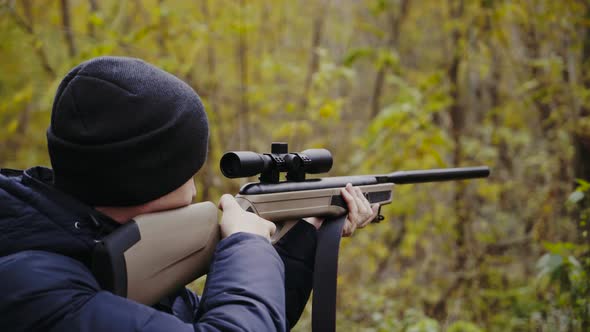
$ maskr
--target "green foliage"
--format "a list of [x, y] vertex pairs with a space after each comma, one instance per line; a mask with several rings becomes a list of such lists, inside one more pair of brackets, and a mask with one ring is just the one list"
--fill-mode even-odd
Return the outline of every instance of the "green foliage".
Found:
[[456, 321], [450, 325], [446, 331], [449, 332], [483, 332], [483, 330], [478, 327], [478, 326], [470, 322], [462, 321]]
[[[579, 244], [568, 242], [557, 242], [555, 243], [544, 243], [548, 253], [542, 256], [537, 263], [539, 286], [546, 292], [555, 295], [550, 300], [549, 310], [566, 312], [568, 325], [577, 330], [585, 330], [590, 326], [590, 247], [588, 243]], [[577, 211], [580, 218], [580, 228], [584, 229], [588, 220], [588, 209], [583, 201], [586, 195], [590, 190], [590, 183], [583, 180], [578, 180], [578, 186], [574, 192], [570, 194], [567, 200], [571, 210]], [[584, 239], [588, 237], [585, 229], [581, 234]]]
[[409, 326], [406, 330], [408, 332], [438, 332], [440, 331], [438, 322], [435, 320], [429, 318], [425, 318]]

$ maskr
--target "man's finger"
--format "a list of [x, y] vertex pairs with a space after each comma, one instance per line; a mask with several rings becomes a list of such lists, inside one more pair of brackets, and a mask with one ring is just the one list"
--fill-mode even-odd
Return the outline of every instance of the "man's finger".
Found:
[[363, 210], [364, 209], [363, 202], [364, 197], [362, 195], [362, 191], [357, 187], [352, 187], [351, 190], [351, 194], [355, 197], [355, 201], [357, 205], [359, 212]]
[[272, 222], [268, 221], [267, 221], [269, 224], [269, 228], [270, 236], [273, 236], [275, 234], [276, 230], [276, 224]]
[[362, 228], [369, 224], [372, 221], [377, 217], [379, 210], [379, 204], [376, 203], [371, 205], [371, 210], [372, 212], [371, 216], [360, 225], [359, 224], [358, 228]]
[[354, 192], [357, 199], [357, 204], [360, 214], [364, 214], [368, 213], [370, 209], [368, 205], [368, 202], [364, 196], [361, 189], [358, 187], [354, 187]]
[[347, 219], [343, 227], [342, 234], [343, 237], [346, 237], [351, 235], [351, 231], [350, 230], [352, 223]]
[[371, 210], [371, 203], [369, 202], [367, 197], [362, 193], [362, 189], [361, 191], [359, 187], [359, 190], [361, 195], [361, 199], [365, 206], [367, 210], [367, 212], [370, 212]]
[[358, 209], [354, 196], [349, 192], [349, 188], [353, 188], [351, 184], [347, 184], [346, 187], [341, 189], [341, 194], [346, 202], [348, 207], [349, 213], [349, 214], [352, 213], [353, 215], [357, 215]]
[[356, 229], [357, 228], [357, 224], [355, 223], [351, 223], [350, 231], [350, 235], [352, 235]]
[[226, 211], [228, 209], [237, 208], [241, 208], [233, 196], [229, 194], [225, 194], [221, 196], [218, 206], [218, 208], [222, 210], [222, 211]]
[[356, 220], [352, 219], [353, 218], [349, 218], [346, 220], [348, 236], [350, 236], [353, 234], [357, 227], [357, 223]]

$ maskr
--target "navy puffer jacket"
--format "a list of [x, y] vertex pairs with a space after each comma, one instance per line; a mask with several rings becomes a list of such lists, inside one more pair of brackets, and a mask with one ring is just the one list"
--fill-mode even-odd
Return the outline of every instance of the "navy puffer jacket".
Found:
[[[97, 211], [51, 188], [52, 171], [38, 166], [24, 172], [2, 169], [0, 176], [0, 331], [81, 331], [85, 332], [108, 331], [282, 331], [291, 327], [298, 319], [310, 293], [315, 231], [308, 228], [299, 231], [310, 244], [302, 251], [288, 252], [298, 246], [281, 241], [276, 250], [264, 239], [254, 234], [237, 233], [221, 241], [217, 246], [203, 296], [199, 297], [185, 288], [153, 307], [145, 306], [102, 290], [89, 270], [91, 253], [99, 233], [117, 226], [102, 216], [103, 225], [98, 229], [89, 216]], [[285, 291], [284, 263], [298, 278], [288, 277]]]

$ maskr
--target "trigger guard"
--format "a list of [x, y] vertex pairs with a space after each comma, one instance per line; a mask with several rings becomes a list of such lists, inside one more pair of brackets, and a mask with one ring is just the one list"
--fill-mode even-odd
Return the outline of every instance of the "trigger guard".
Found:
[[240, 197], [236, 197], [235, 199], [242, 209], [246, 210], [245, 211], [254, 213], [258, 215], [258, 213], [251, 202], [248, 200], [244, 198]]

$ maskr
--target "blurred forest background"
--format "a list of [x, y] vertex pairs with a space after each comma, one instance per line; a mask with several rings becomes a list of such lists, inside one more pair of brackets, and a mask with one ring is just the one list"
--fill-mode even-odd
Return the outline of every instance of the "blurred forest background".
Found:
[[[79, 62], [100, 55], [136, 56], [167, 70], [190, 84], [205, 101], [211, 125], [210, 158], [198, 177], [199, 199], [216, 201], [223, 192], [236, 193], [243, 182], [223, 178], [217, 164], [224, 150], [270, 151], [270, 141], [288, 141], [292, 152], [320, 146], [332, 150], [336, 163], [329, 175], [383, 173], [400, 170], [483, 165], [493, 168], [489, 180], [397, 186], [392, 204], [383, 208], [385, 221], [356, 232], [352, 238], [343, 240], [340, 261], [338, 305], [338, 331], [590, 331], [590, 256], [588, 237], [590, 210], [590, 111], [590, 3], [585, 0], [319, 0], [315, 1], [263, 0], [206, 0], [196, 1], [0, 0], [0, 166], [15, 168], [49, 164], [45, 139], [54, 93], [62, 77]], [[310, 330], [309, 305], [296, 330]]]

